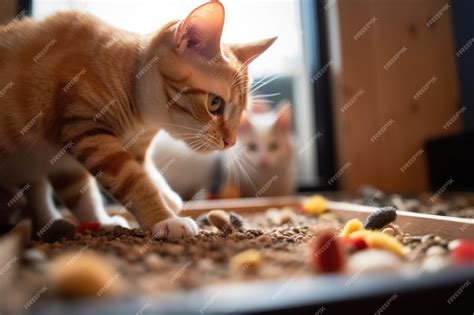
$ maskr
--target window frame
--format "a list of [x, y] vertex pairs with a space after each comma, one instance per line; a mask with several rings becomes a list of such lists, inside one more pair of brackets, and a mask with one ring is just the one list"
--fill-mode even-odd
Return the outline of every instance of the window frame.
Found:
[[18, 0], [17, 11], [18, 15], [19, 14], [24, 10], [26, 10], [27, 14], [27, 16], [31, 16], [32, 12], [32, 0]]
[[[330, 94], [330, 71], [326, 71], [320, 78], [311, 83], [312, 100], [314, 105], [314, 119], [316, 128], [315, 132], [319, 132], [323, 135], [317, 139], [313, 148], [316, 152], [317, 161], [316, 170], [318, 181], [315, 185], [311, 185], [300, 187], [298, 191], [303, 192], [336, 190], [339, 185], [329, 185], [328, 182], [335, 172], [336, 166], [333, 123], [332, 116], [332, 104]], [[300, 0], [301, 16], [304, 40], [303, 41], [306, 45], [305, 49], [310, 72], [314, 75], [330, 62], [327, 36], [326, 17], [324, 13], [324, 0]]]

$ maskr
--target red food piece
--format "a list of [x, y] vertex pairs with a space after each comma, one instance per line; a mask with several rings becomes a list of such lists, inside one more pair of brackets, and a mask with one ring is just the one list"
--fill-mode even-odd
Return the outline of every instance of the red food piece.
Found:
[[329, 273], [343, 270], [346, 260], [345, 252], [341, 241], [333, 229], [326, 229], [319, 232], [313, 244], [313, 248], [310, 261], [313, 268], [316, 272]]
[[301, 201], [295, 208], [296, 212], [300, 214], [305, 215], [307, 214], [306, 210], [304, 209], [304, 205]]
[[87, 230], [94, 232], [97, 232], [101, 230], [101, 226], [100, 223], [96, 222], [86, 222], [79, 224], [76, 231], [78, 232], [76, 233], [82, 233]]
[[464, 264], [474, 263], [474, 241], [466, 240], [460, 240], [459, 245], [453, 249], [452, 254], [452, 256], [454, 263], [459, 265]]
[[347, 246], [352, 248], [356, 250], [361, 250], [366, 249], [368, 248], [368, 244], [366, 242], [363, 238], [343, 238], [343, 243]]
[[218, 194], [210, 193], [208, 194], [206, 199], [208, 200], [212, 200], [219, 199], [219, 195]]

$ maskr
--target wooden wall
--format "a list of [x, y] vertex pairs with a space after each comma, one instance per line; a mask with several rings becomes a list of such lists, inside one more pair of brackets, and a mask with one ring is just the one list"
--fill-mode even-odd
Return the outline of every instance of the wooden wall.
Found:
[[[332, 74], [336, 144], [339, 168], [346, 166], [339, 181], [341, 188], [354, 191], [364, 184], [371, 184], [385, 191], [413, 192], [426, 190], [429, 186], [426, 171], [426, 152], [421, 151], [426, 139], [456, 132], [461, 129], [460, 119], [446, 129], [442, 127], [460, 109], [451, 16], [451, 8], [446, 7], [446, 0], [345, 0], [336, 2], [331, 6], [327, 5], [326, 10], [328, 21], [330, 53], [336, 64], [331, 68]], [[425, 24], [438, 12], [442, 12], [438, 20], [429, 27]], [[426, 84], [430, 84], [425, 92], [415, 99], [415, 94]], [[402, 50], [398, 59], [390, 67], [384, 66]], [[401, 168], [415, 155], [416, 160], [402, 172]], [[384, 125], [388, 127], [383, 132], [379, 132]], [[377, 131], [380, 136], [373, 141]], [[355, 101], [350, 100], [359, 94]]]
[[13, 18], [14, 18], [17, 13], [17, 0], [1, 0], [0, 3], [0, 25], [5, 24], [7, 24]]

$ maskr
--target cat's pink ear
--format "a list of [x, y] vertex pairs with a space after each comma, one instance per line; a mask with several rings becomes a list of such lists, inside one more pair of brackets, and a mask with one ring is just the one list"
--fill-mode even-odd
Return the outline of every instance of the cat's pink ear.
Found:
[[261, 54], [271, 46], [275, 41], [277, 37], [266, 39], [251, 43], [245, 44], [239, 44], [231, 45], [232, 50], [236, 57], [243, 63], [249, 63]]
[[211, 59], [221, 54], [221, 38], [224, 22], [225, 15], [223, 5], [217, 1], [212, 1], [204, 4], [194, 9], [185, 20], [181, 21], [176, 29], [174, 39], [177, 46], [177, 51], [181, 53], [189, 49], [199, 52], [202, 55]]
[[291, 104], [287, 101], [280, 101], [277, 105], [275, 111], [276, 115], [276, 119], [274, 124], [274, 128], [278, 130], [284, 131], [286, 132], [291, 130], [292, 124], [292, 120], [291, 109], [290, 111]]
[[248, 118], [247, 113], [244, 111], [241, 116], [240, 122], [238, 128], [239, 131], [246, 131], [250, 129], [251, 125]]

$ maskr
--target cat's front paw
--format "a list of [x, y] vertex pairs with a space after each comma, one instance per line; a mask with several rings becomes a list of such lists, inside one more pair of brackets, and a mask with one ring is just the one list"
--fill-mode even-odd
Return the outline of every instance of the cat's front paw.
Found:
[[159, 239], [175, 240], [196, 235], [198, 231], [197, 224], [191, 218], [187, 217], [174, 217], [162, 221], [154, 225], [153, 230], [152, 230], [154, 238]]
[[183, 202], [181, 197], [175, 192], [171, 190], [162, 194], [163, 198], [164, 196], [164, 201], [166, 204], [174, 213], [179, 214], [183, 207]]

